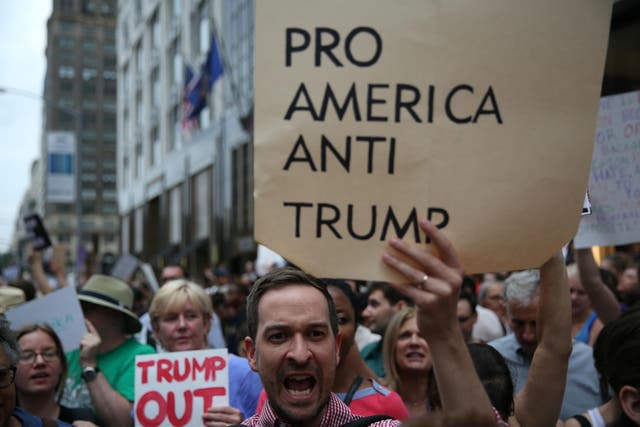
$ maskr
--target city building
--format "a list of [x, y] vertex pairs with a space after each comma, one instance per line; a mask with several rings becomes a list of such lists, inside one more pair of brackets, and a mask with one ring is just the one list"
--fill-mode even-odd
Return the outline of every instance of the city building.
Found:
[[[255, 243], [253, 239], [253, 192], [251, 130], [253, 95], [253, 42], [254, 0], [133, 0], [118, 2], [118, 139], [118, 206], [121, 222], [121, 252], [132, 254], [156, 267], [169, 263], [182, 263], [196, 277], [201, 276], [204, 269], [218, 262], [236, 265], [255, 256]], [[197, 117], [197, 125], [183, 121], [183, 96], [185, 88], [185, 67], [190, 66], [197, 75], [207, 56], [215, 37], [224, 72], [207, 95], [207, 105]]]
[[[90, 273], [96, 270], [102, 257], [106, 254], [118, 252], [119, 246], [116, 183], [116, 47], [115, 39], [116, 0], [54, 0], [52, 14], [47, 23], [46, 72], [44, 89], [42, 149], [41, 154], [41, 191], [38, 198], [38, 207], [53, 242], [67, 245], [69, 257], [69, 268], [75, 270], [77, 266], [90, 265], [84, 273]], [[78, 167], [79, 175], [66, 190], [72, 193], [68, 199], [51, 197], [58, 189], [49, 176], [56, 162], [48, 146], [51, 135], [65, 135], [73, 148], [64, 169], [72, 175]], [[76, 256], [80, 256], [80, 262], [76, 264]], [[76, 244], [81, 235], [81, 245]]]

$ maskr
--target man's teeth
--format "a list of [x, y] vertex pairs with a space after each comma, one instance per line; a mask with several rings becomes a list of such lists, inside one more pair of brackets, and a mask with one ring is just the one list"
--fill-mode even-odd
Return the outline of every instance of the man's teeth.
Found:
[[287, 391], [291, 394], [295, 396], [303, 396], [308, 395], [311, 393], [312, 389], [310, 387], [309, 389], [301, 390], [287, 389]]

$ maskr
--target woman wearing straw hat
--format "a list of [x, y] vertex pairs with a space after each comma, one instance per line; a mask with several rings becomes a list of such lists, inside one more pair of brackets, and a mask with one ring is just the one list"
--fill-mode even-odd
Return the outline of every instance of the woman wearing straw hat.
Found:
[[137, 316], [131, 311], [134, 297], [132, 289], [124, 282], [112, 277], [101, 275], [93, 275], [78, 294], [88, 331], [81, 340], [80, 348], [67, 354], [69, 371], [62, 403], [69, 407], [92, 406], [103, 423], [108, 426], [133, 426], [133, 420], [131, 416], [132, 402], [134, 398], [134, 372], [136, 355], [156, 353], [152, 347], [138, 343], [131, 335], [142, 328]]

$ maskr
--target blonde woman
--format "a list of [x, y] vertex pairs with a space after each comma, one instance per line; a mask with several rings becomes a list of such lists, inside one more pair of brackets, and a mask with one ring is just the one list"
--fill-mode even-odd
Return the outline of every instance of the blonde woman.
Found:
[[[209, 295], [198, 284], [182, 279], [167, 282], [160, 288], [152, 300], [149, 311], [154, 336], [163, 349], [167, 352], [201, 350], [209, 349], [208, 337], [213, 310]], [[229, 363], [229, 406], [215, 407], [209, 408], [203, 415], [204, 426], [214, 426], [238, 423], [254, 414], [262, 386], [258, 375], [251, 370], [246, 359], [230, 354]]]
[[415, 308], [407, 307], [395, 314], [388, 325], [385, 335], [383, 349], [387, 386], [399, 394], [412, 417], [418, 415], [426, 413], [429, 407], [427, 393], [429, 378], [429, 372], [432, 368], [432, 361], [429, 346], [418, 328]]

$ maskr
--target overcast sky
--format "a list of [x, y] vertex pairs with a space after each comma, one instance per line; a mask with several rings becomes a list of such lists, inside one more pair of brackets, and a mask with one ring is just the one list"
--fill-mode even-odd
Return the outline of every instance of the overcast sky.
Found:
[[[9, 246], [19, 205], [28, 186], [31, 163], [38, 156], [41, 133], [42, 105], [39, 100], [0, 92], [0, 146], [2, 150], [0, 157], [0, 252], [4, 252]], [[46, 66], [45, 54], [46, 40], [46, 22], [51, 13], [53, 0], [0, 0], [0, 87], [13, 88], [31, 92], [41, 95], [43, 91], [44, 77]]]

